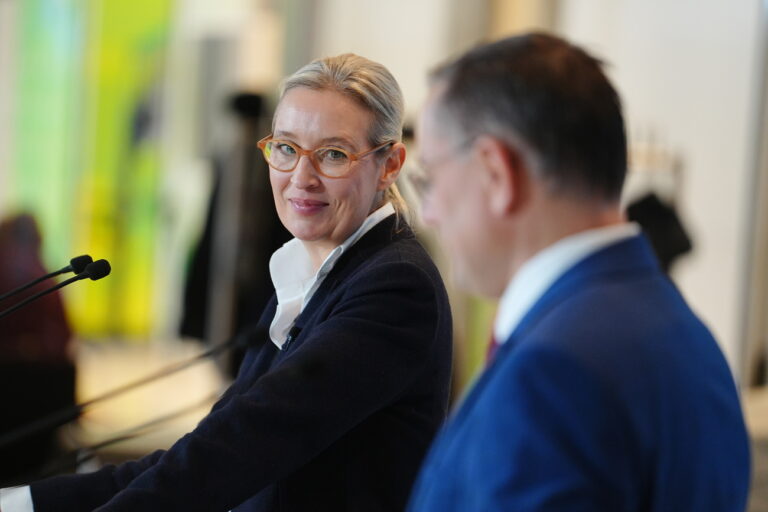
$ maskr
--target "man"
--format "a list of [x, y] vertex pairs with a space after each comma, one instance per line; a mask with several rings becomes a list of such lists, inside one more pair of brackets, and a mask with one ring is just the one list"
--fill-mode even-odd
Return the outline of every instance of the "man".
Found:
[[474, 292], [501, 299], [493, 333], [499, 344], [491, 362], [433, 445], [412, 495], [410, 511], [743, 511], [749, 486], [749, 447], [736, 387], [717, 343], [662, 272], [638, 226], [624, 222], [619, 200], [626, 169], [626, 142], [619, 98], [594, 58], [564, 40], [545, 34], [529, 34], [481, 46], [433, 73], [430, 95], [419, 119], [417, 134], [425, 176], [423, 218], [436, 229], [452, 261], [457, 282]]

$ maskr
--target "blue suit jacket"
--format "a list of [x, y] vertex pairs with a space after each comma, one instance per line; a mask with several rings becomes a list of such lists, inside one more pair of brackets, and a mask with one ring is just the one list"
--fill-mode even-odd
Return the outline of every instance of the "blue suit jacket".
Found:
[[723, 512], [744, 510], [749, 486], [749, 446], [736, 389], [728, 367], [714, 339], [659, 268], [645, 239], [639, 236], [615, 244], [586, 258], [559, 278], [526, 315], [434, 443], [419, 478], [410, 505], [410, 511], [608, 511]]
[[[160, 451], [138, 461], [84, 475], [57, 477], [31, 485], [36, 512], [57, 511], [228, 511], [402, 511], [423, 457], [446, 413], [451, 361], [451, 316], [446, 294], [437, 270], [407, 226], [396, 231], [393, 216], [379, 223], [343, 254], [296, 321], [298, 334], [286, 349], [278, 350], [270, 340], [247, 353], [235, 382], [198, 427], [165, 452]], [[274, 298], [259, 322], [267, 327], [275, 312]]]

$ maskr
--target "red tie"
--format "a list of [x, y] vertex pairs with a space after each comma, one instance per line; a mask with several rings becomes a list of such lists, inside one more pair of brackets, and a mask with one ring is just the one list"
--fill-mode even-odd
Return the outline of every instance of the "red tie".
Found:
[[486, 353], [486, 367], [491, 364], [499, 347], [499, 343], [496, 340], [492, 330], [491, 334]]

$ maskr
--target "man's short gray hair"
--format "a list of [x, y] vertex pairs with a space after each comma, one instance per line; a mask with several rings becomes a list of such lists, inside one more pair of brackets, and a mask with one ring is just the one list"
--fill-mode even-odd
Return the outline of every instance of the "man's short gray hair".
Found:
[[508, 143], [522, 145], [536, 165], [531, 171], [535, 177], [546, 182], [552, 192], [575, 197], [615, 201], [620, 197], [627, 166], [626, 139], [620, 101], [617, 93], [601, 69], [601, 62], [580, 48], [560, 38], [544, 33], [531, 33], [480, 46], [459, 58], [440, 67], [431, 74], [432, 85], [441, 88], [438, 111], [455, 125], [459, 136], [466, 140], [485, 134], [495, 136]]

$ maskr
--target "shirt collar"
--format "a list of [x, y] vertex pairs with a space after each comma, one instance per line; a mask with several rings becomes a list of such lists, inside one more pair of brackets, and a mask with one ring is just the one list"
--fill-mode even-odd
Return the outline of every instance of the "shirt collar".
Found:
[[388, 202], [370, 214], [356, 231], [351, 235], [340, 245], [333, 250], [329, 254], [321, 265], [318, 271], [318, 277], [323, 277], [328, 274], [343, 253], [350, 247], [356, 243], [359, 239], [380, 222], [389, 216], [395, 213], [394, 205]]
[[316, 274], [314, 270], [310, 256], [301, 240], [293, 238], [272, 254], [269, 265], [273, 284], [278, 294], [278, 302], [280, 302], [281, 291], [293, 290], [297, 287], [301, 287], [302, 283], [316, 275], [326, 275], [341, 255], [359, 239], [377, 224], [390, 215], [395, 213], [393, 205], [389, 202], [370, 214], [356, 231], [349, 236], [342, 244], [333, 249], [321, 265]]
[[293, 238], [272, 254], [269, 265], [271, 278], [274, 286], [278, 304], [270, 329], [270, 338], [278, 347], [282, 347], [287, 333], [294, 321], [341, 256], [365, 234], [384, 219], [395, 213], [393, 205], [389, 202], [370, 214], [356, 231], [349, 236], [344, 242], [332, 250], [316, 272], [309, 254], [301, 240]]
[[545, 248], [523, 264], [508, 285], [500, 300], [494, 326], [494, 338], [499, 343], [505, 342], [517, 326], [522, 318], [555, 281], [581, 260], [605, 247], [640, 234], [640, 227], [635, 223], [623, 223], [614, 225], [586, 230], [564, 238]]

